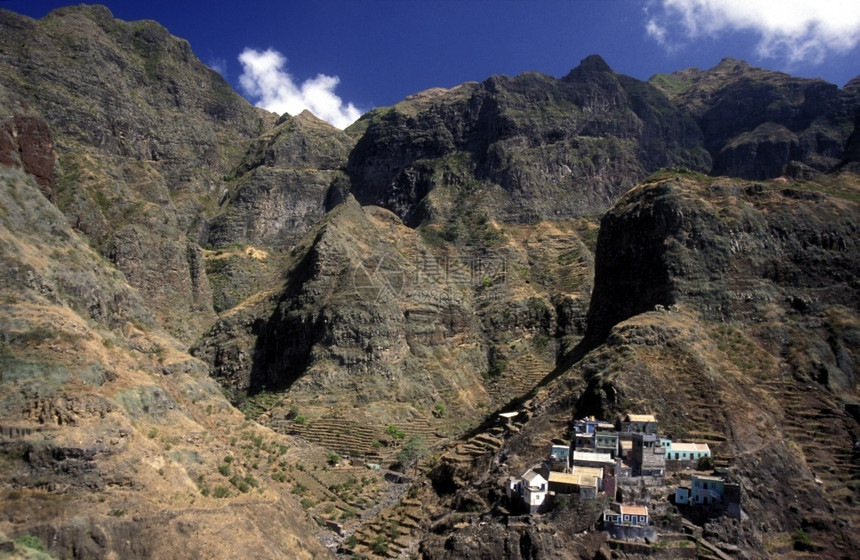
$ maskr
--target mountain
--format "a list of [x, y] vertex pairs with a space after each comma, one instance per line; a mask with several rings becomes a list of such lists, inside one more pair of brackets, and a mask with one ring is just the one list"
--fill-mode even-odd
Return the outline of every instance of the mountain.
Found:
[[[595, 526], [601, 501], [527, 519], [509, 515], [503, 486], [572, 434], [573, 419], [592, 414], [615, 421], [628, 412], [653, 412], [671, 435], [710, 443], [717, 462], [741, 483], [746, 518], [687, 519], [702, 558], [731, 552], [749, 558], [821, 554], [849, 559], [858, 547], [858, 388], [860, 333], [857, 233], [860, 81], [842, 87], [756, 68], [728, 58], [710, 70], [689, 69], [641, 81], [614, 72], [598, 55], [588, 57], [561, 79], [531, 72], [418, 93], [391, 107], [374, 109], [343, 132], [307, 113], [278, 116], [253, 107], [195, 57], [189, 44], [152, 21], [122, 22], [100, 5], [56, 10], [38, 21], [0, 9], [0, 335], [0, 548], [20, 558], [44, 552], [58, 558], [304, 557], [543, 558], [675, 557], [673, 546], [613, 546]], [[667, 486], [631, 496], [659, 507], [661, 530], [681, 532], [681, 516], [664, 497], [675, 490]], [[499, 425], [501, 411], [518, 411], [517, 421]]]
[[[589, 311], [589, 330], [579, 360], [563, 366], [522, 406], [529, 419], [508, 437], [496, 460], [490, 455], [463, 466], [452, 453], [441, 457], [430, 475], [448, 508], [466, 512], [476, 503], [481, 505], [481, 523], [442, 522], [421, 541], [425, 558], [477, 558], [483, 555], [517, 558], [550, 558], [561, 549], [578, 558], [610, 557], [601, 540], [581, 534], [592, 531], [588, 510], [562, 510], [530, 523], [511, 523], [493, 506], [508, 475], [524, 472], [570, 424], [574, 414], [616, 419], [632, 410], [653, 412], [670, 435], [708, 442], [718, 460], [727, 463], [743, 487], [745, 516], [740, 521], [718, 516], [703, 523], [705, 541], [734, 545], [750, 558], [803, 556], [793, 548], [791, 535], [804, 530], [818, 554], [847, 558], [856, 550], [857, 503], [854, 496], [857, 471], [857, 337], [857, 288], [852, 272], [856, 267], [856, 176], [847, 195], [836, 185], [826, 193], [785, 186], [779, 182], [764, 183], [691, 174], [659, 173], [630, 191], [603, 217], [595, 257], [595, 285]], [[675, 491], [670, 482], [661, 487], [623, 490], [652, 502], [668, 532], [677, 518], [662, 496]], [[649, 554], [670, 558], [682, 552], [666, 543]]]
[[661, 167], [684, 166], [703, 171], [711, 167], [698, 126], [649, 84], [613, 72], [599, 56], [590, 56], [561, 80], [533, 72], [514, 77], [494, 76], [480, 84], [468, 83], [449, 90], [431, 90], [409, 98], [394, 107], [372, 110], [351, 127], [353, 134], [362, 133], [347, 165], [357, 201], [387, 207], [413, 226], [428, 218], [450, 219], [452, 206], [477, 204], [492, 217], [505, 222], [526, 223], [541, 219], [576, 218], [601, 212], [638, 181]]
[[796, 174], [808, 169], [825, 172], [840, 162], [854, 109], [860, 100], [856, 83], [851, 82], [841, 89], [820, 79], [804, 79], [753, 67], [742, 61], [726, 58], [713, 68], [705, 71], [694, 69], [653, 76], [648, 82], [662, 90], [679, 109], [694, 117], [704, 136], [704, 145], [712, 159], [711, 173], [755, 179], [773, 178], [783, 174]]

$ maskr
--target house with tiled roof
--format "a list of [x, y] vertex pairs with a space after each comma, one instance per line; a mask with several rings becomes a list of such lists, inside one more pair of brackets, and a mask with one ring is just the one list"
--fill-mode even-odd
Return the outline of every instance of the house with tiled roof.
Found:
[[648, 510], [646, 506], [623, 504], [612, 504], [610, 508], [604, 511], [603, 516], [604, 528], [616, 539], [645, 539], [656, 540], [656, 529], [650, 525], [650, 520]]
[[622, 422], [621, 429], [622, 432], [633, 432], [653, 434], [658, 431], [658, 424], [655, 416], [650, 414], [627, 414]]
[[600, 490], [602, 475], [602, 469], [590, 468], [580, 468], [574, 467], [570, 473], [552, 472], [549, 474], [548, 485], [549, 491], [555, 495], [564, 495], [575, 494], [584, 499], [591, 499], [595, 498]]

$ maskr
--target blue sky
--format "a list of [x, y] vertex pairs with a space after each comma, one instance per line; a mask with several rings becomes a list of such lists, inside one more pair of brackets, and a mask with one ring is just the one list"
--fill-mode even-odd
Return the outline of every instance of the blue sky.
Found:
[[[494, 74], [514, 75], [532, 69], [560, 78], [589, 54], [600, 54], [615, 71], [641, 78], [691, 67], [710, 68], [727, 56], [745, 60], [751, 64], [804, 77], [819, 77], [841, 86], [860, 73], [860, 3], [856, 0], [438, 0], [297, 0], [239, 2], [222, 0], [151, 0], [143, 1], [104, 1], [118, 19], [155, 19], [173, 34], [188, 40], [200, 60], [216, 68], [250, 101], [278, 112], [296, 112], [305, 107], [340, 127], [365, 110], [398, 102], [406, 96], [431, 87], [451, 87], [469, 80], [481, 81]], [[1, 6], [36, 18], [67, 2], [35, 0], [0, 0]]]

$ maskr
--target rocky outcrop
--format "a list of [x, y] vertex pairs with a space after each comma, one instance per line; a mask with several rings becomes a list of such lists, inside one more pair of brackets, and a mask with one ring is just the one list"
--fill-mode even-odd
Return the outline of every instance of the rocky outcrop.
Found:
[[[718, 455], [735, 456], [734, 467], [749, 485], [748, 514], [773, 509], [775, 503], [787, 504], [768, 530], [787, 531], [838, 502], [839, 515], [817, 520], [821, 540], [842, 551], [857, 547], [853, 539], [835, 528], [858, 518], [858, 510], [841, 502], [857, 460], [839, 451], [851, 446], [858, 428], [846, 405], [856, 399], [860, 355], [850, 348], [858, 336], [858, 290], [854, 279], [860, 270], [856, 242], [858, 204], [838, 188], [816, 192], [786, 187], [784, 182], [756, 183], [703, 177], [666, 175], [652, 178], [626, 195], [603, 217], [595, 258], [595, 285], [588, 317], [588, 332], [573, 370], [590, 382], [577, 408], [608, 416], [643, 406], [662, 411], [661, 420], [711, 439]], [[747, 528], [739, 539], [754, 549], [763, 536]], [[829, 443], [820, 445], [809, 435], [825, 425]], [[799, 481], [789, 492], [778, 481], [787, 479]], [[788, 507], [795, 499], [807, 505], [802, 509]], [[766, 496], [758, 488], [771, 488]]]
[[21, 168], [35, 178], [46, 198], [53, 202], [55, 197], [55, 180], [54, 168], [56, 156], [53, 149], [53, 141], [50, 128], [47, 123], [16, 95], [0, 84], [0, 108], [3, 121], [0, 125], [0, 165]]
[[[37, 21], [3, 10], [0, 14], [0, 28], [5, 39], [0, 47], [0, 76], [30, 107], [28, 114], [6, 122], [6, 138], [17, 133], [16, 151], [21, 164], [36, 176], [48, 196], [65, 213], [73, 227], [87, 235], [92, 245], [121, 269], [134, 287], [144, 293], [156, 317], [176, 335], [190, 341], [214, 319], [208, 285], [192, 246], [204, 238], [207, 207], [228, 191], [223, 179], [239, 161], [237, 155], [276, 118], [251, 107], [218, 74], [198, 61], [187, 42], [171, 36], [166, 29], [152, 21], [128, 23], [116, 20], [103, 6], [83, 6], [57, 10]], [[58, 165], [54, 169], [53, 143]]]
[[[576, 217], [603, 210], [631, 186], [659, 167], [681, 165], [703, 170], [710, 167], [696, 124], [670, 104], [653, 86], [614, 73], [599, 56], [591, 56], [561, 80], [533, 72], [514, 77], [494, 76], [480, 84], [469, 83], [450, 90], [431, 90], [412, 97], [393, 107], [371, 111], [349, 130], [360, 137], [348, 161], [353, 193], [362, 204], [378, 204], [395, 212], [411, 225], [429, 217], [450, 217], [451, 211], [434, 197], [460, 199], [479, 189], [483, 205], [495, 198], [488, 211], [489, 215], [505, 222], [527, 222], [542, 218]], [[437, 189], [447, 193], [424, 198]]]
[[234, 185], [222, 204], [223, 211], [209, 223], [208, 243], [216, 248], [239, 242], [245, 242], [253, 245], [292, 246], [342, 197], [337, 184], [346, 184], [347, 180], [343, 172], [353, 140], [342, 131], [331, 126], [306, 111], [295, 117], [283, 116], [276, 127], [253, 142], [243, 160], [234, 171]]
[[854, 116], [854, 128], [852, 133], [849, 137], [846, 142], [843, 158], [839, 168], [847, 168], [856, 172], [860, 164], [860, 106], [858, 106]]
[[743, 61], [727, 58], [709, 70], [688, 69], [668, 75], [656, 75], [648, 81], [663, 90], [680, 109], [694, 117], [704, 136], [704, 145], [714, 162], [710, 173], [753, 179], [773, 178], [787, 173], [793, 161], [821, 172], [829, 170], [841, 160], [846, 137], [845, 129], [860, 101], [857, 90], [847, 85], [842, 89], [821, 80], [795, 78], [785, 74], [752, 67]]
[[[94, 251], [57, 208], [46, 199], [33, 177], [20, 167], [2, 168], [0, 176], [0, 297], [5, 302], [0, 315], [0, 447], [4, 467], [0, 473], [0, 533], [40, 539], [55, 555], [73, 558], [113, 558], [190, 557], [233, 558], [249, 552], [262, 557], [327, 557], [327, 550], [313, 538], [308, 519], [286, 489], [268, 488], [236, 500], [225, 486], [216, 497], [210, 497], [208, 483], [217, 488], [218, 465], [229, 451], [231, 436], [221, 432], [221, 424], [239, 426], [245, 420], [225, 400], [203, 364], [183, 352], [181, 343], [159, 328], [140, 292], [127, 284], [125, 276]], [[232, 534], [229, 547], [206, 533], [220, 526], [219, 534]], [[138, 539], [141, 526], [150, 527], [148, 539]], [[264, 437], [282, 437], [268, 432]]]
[[[213, 374], [236, 391], [254, 393], [264, 389], [289, 389], [289, 400], [308, 403], [324, 392], [339, 402], [365, 406], [381, 400], [427, 406], [437, 402], [473, 402], [484, 394], [480, 374], [486, 367], [485, 358], [473, 339], [475, 331], [469, 300], [420, 270], [418, 263], [434, 259], [416, 234], [390, 213], [380, 209], [362, 209], [351, 196], [311, 231], [295, 250], [290, 275], [283, 290], [274, 297], [224, 315], [193, 352], [213, 364]], [[443, 351], [460, 364], [458, 379], [446, 379], [445, 368], [432, 355]], [[406, 260], [403, 255], [410, 254], [414, 260]]]
[[589, 312], [589, 333], [602, 339], [611, 326], [627, 318], [655, 308], [676, 305], [695, 308], [707, 319], [753, 321], [773, 306], [805, 313], [822, 313], [830, 306], [857, 307], [857, 291], [851, 278], [859, 271], [854, 237], [858, 228], [856, 204], [843, 198], [778, 186], [716, 179], [655, 178], [626, 194], [602, 220], [595, 262], [595, 286]]
[[52, 139], [50, 129], [44, 120], [35, 116], [16, 115], [4, 123], [2, 133], [0, 133], [0, 164], [12, 166], [18, 164], [28, 173], [34, 176], [48, 199], [53, 201], [55, 177], [53, 172], [55, 156], [52, 147]]

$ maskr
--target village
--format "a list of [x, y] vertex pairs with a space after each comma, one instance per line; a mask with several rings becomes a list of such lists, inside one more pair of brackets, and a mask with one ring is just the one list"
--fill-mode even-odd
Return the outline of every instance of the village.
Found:
[[[570, 500], [593, 500], [601, 496], [610, 505], [602, 513], [600, 524], [613, 540], [655, 543], [660, 537], [655, 517], [665, 518], [668, 511], [677, 511], [684, 519], [699, 520], [723, 516], [742, 518], [741, 487], [726, 468], [715, 468], [708, 443], [678, 442], [660, 434], [656, 417], [650, 414], [627, 414], [620, 422], [614, 423], [598, 420], [593, 417], [576, 420], [574, 433], [568, 445], [551, 445], [548, 455], [521, 475], [508, 477], [506, 492], [512, 507], [525, 514], [544, 514]], [[671, 483], [674, 492], [665, 490]]]

